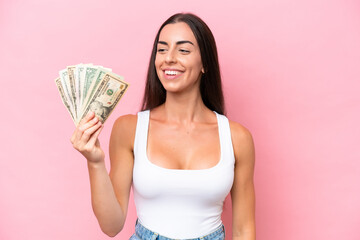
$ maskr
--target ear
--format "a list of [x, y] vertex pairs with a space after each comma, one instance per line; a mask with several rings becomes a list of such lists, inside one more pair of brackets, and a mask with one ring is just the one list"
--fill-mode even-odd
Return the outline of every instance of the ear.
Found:
[[204, 68], [202, 68], [201, 71], [203, 73], [205, 73]]

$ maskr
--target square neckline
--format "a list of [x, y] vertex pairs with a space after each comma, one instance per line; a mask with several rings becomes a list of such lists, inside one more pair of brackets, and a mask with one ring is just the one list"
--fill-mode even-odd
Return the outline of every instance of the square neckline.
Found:
[[176, 169], [166, 168], [152, 163], [148, 157], [147, 152], [149, 130], [150, 118], [150, 110], [146, 110], [146, 122], [144, 144], [144, 150], [145, 160], [149, 165], [162, 171], [175, 172], [180, 172], [178, 173], [185, 172], [205, 172], [212, 171], [216, 169], [220, 166], [223, 161], [223, 142], [221, 132], [220, 116], [216, 111], [212, 111], [216, 114], [218, 130], [218, 134], [220, 146], [220, 158], [217, 163], [213, 166], [209, 168], [201, 169]]

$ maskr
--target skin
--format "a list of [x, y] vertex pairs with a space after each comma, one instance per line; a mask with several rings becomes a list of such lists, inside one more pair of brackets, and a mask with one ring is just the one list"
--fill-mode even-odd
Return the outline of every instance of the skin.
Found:
[[[183, 22], [167, 25], [161, 30], [155, 65], [160, 80], [167, 92], [165, 103], [151, 110], [150, 115], [147, 155], [151, 162], [162, 167], [172, 169], [206, 169], [216, 165], [220, 157], [220, 144], [218, 132], [216, 115], [205, 106], [201, 98], [199, 87], [201, 75], [204, 71], [201, 61], [200, 51], [195, 38], [189, 26]], [[137, 115], [125, 115], [118, 118], [114, 123], [110, 139], [109, 150], [111, 169], [109, 175], [106, 170], [104, 160], [105, 155], [99, 144], [98, 137], [103, 127], [94, 114], [90, 113], [77, 127], [71, 139], [74, 148], [81, 152], [87, 158], [90, 179], [92, 202], [93, 209], [103, 232], [110, 236], [114, 236], [121, 231], [125, 223], [132, 180], [134, 162], [133, 149], [137, 119]], [[251, 133], [239, 123], [230, 121], [231, 134], [235, 158], [235, 173], [233, 186], [231, 190], [233, 216], [233, 240], [255, 240], [255, 194], [253, 180], [255, 157], [254, 145]], [[174, 79], [166, 79], [163, 69], [180, 69], [181, 75]]]

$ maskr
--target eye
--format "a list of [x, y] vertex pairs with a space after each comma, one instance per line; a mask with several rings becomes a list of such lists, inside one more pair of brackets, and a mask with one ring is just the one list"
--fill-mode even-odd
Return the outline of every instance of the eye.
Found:
[[160, 48], [156, 51], [160, 53], [161, 53], [166, 51], [167, 50], [163, 48]]
[[180, 49], [179, 51], [182, 53], [189, 53], [191, 52], [185, 49]]

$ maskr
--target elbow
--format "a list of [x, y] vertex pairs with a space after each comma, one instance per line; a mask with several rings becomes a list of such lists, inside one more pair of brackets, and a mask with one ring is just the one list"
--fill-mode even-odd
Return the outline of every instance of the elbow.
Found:
[[120, 232], [105, 232], [105, 234], [109, 237], [113, 238]]
[[116, 235], [122, 231], [123, 227], [119, 227], [121, 228], [117, 228], [109, 229], [101, 228], [102, 232], [106, 234], [108, 236], [112, 238], [116, 236]]
[[106, 235], [112, 238], [116, 236], [121, 230], [117, 231], [103, 231]]
[[95, 214], [97, 218], [101, 231], [108, 236], [113, 238], [114, 237], [123, 230], [124, 224], [124, 219], [120, 218], [121, 214], [110, 214], [104, 215], [106, 214], [101, 214], [97, 215]]

